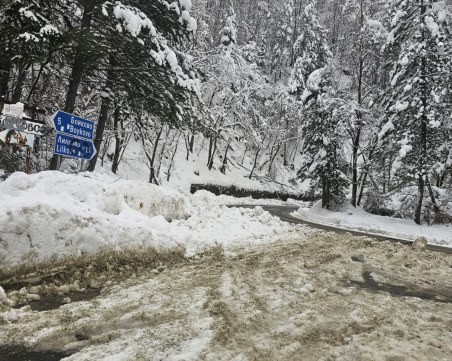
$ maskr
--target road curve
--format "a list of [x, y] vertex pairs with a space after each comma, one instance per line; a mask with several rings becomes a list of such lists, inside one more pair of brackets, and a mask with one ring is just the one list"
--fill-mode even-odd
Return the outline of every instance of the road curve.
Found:
[[[259, 206], [273, 215], [288, 223], [297, 224], [302, 224], [313, 228], [331, 232], [335, 232], [340, 234], [349, 233], [355, 236], [364, 236], [384, 241], [388, 241], [400, 243], [407, 245], [412, 245], [413, 241], [381, 234], [368, 233], [361, 231], [351, 230], [318, 223], [293, 216], [292, 213], [300, 208], [296, 206], [261, 205], [243, 205], [237, 204], [235, 205], [227, 205], [231, 207], [254, 208]], [[452, 254], [452, 248], [436, 245], [428, 244], [426, 248], [429, 250]]]

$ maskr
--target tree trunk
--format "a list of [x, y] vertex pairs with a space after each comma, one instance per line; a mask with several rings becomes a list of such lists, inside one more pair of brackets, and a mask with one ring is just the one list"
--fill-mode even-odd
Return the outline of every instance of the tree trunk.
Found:
[[190, 153], [193, 153], [194, 149], [194, 144], [195, 136], [193, 133], [190, 138], [189, 145], [189, 149]]
[[228, 151], [230, 147], [230, 140], [227, 144], [227, 145], [223, 159], [223, 163], [220, 169], [220, 172], [224, 174], [226, 174], [227, 159]]
[[353, 207], [356, 207], [358, 202], [357, 203], [358, 191], [358, 157], [360, 138], [361, 134], [361, 130], [362, 129], [358, 128], [356, 134], [356, 135], [353, 141], [352, 165], [352, 188], [351, 203]]
[[[88, 170], [91, 172], [95, 170], [96, 163], [98, 158], [99, 151], [101, 146], [106, 125], [108, 118], [109, 109], [110, 109], [111, 100], [110, 96], [102, 97], [102, 102], [100, 114], [97, 122], [95, 139], [94, 140], [94, 146], [98, 151], [94, 156], [90, 162]], [[115, 75], [114, 69], [116, 62], [114, 55], [110, 54], [109, 59], [109, 69], [107, 72], [107, 78], [105, 88], [107, 92], [113, 88], [114, 79]]]
[[209, 151], [208, 168], [210, 171], [213, 167], [214, 161], [214, 159], [217, 149], [217, 135], [212, 135], [209, 141]]
[[[78, 42], [75, 48], [75, 55], [68, 90], [66, 97], [65, 107], [64, 111], [68, 113], [73, 113], [77, 96], [77, 92], [81, 81], [85, 65], [85, 59], [86, 55], [84, 51], [85, 46], [82, 35], [78, 40]], [[91, 24], [93, 16], [94, 5], [94, 1], [87, 1], [84, 8], [81, 26], [81, 32], [85, 34], [89, 33], [91, 29]], [[59, 167], [61, 157], [57, 155], [53, 155], [49, 168], [51, 170], [57, 170]]]
[[420, 173], [418, 180], [418, 188], [417, 203], [415, 211], [414, 219], [415, 223], [420, 225], [422, 221], [421, 217], [422, 211], [423, 200], [424, 192], [424, 180], [422, 175]]
[[116, 106], [114, 114], [114, 119], [115, 141], [115, 149], [112, 166], [112, 171], [115, 175], [118, 169], [121, 151], [123, 144], [123, 140], [120, 136], [119, 130], [120, 122], [120, 107]]
[[[353, 140], [352, 167], [352, 188], [351, 203], [353, 207], [357, 207], [358, 179], [358, 155], [361, 135], [362, 119], [363, 115], [360, 109], [356, 113], [357, 120], [355, 136]], [[358, 75], [357, 79], [358, 83], [358, 89], [357, 93], [358, 99], [358, 104], [361, 108], [362, 103], [363, 81], [364, 69], [364, 65], [363, 42], [362, 37], [360, 37], [359, 44], [359, 50]], [[364, 26], [364, 16], [363, 1], [361, 0], [360, 3], [360, 31], [361, 33]]]
[[18, 73], [16, 85], [14, 91], [12, 98], [12, 103], [16, 103], [21, 101], [22, 93], [23, 88], [27, 72], [24, 64], [21, 62], [18, 69]]
[[254, 173], [255, 169], [257, 165], [257, 162], [259, 154], [261, 149], [259, 148], [258, 148], [255, 155], [254, 159], [254, 163], [251, 171], [249, 176], [249, 180], [250, 178], [251, 180]]
[[163, 130], [164, 127], [162, 126], [157, 135], [155, 142], [153, 151], [152, 156], [150, 160], [150, 172], [149, 183], [155, 184], [159, 184], [156, 178], [155, 168], [154, 163], [155, 165], [155, 158], [158, 147], [158, 146]]
[[[423, 111], [421, 119], [420, 129], [421, 155], [419, 160], [417, 205], [415, 211], [414, 220], [416, 224], [421, 224], [422, 220], [421, 218], [425, 185], [424, 176], [426, 176], [427, 150], [427, 121], [428, 121], [426, 112], [427, 110], [427, 99], [428, 95], [427, 88], [427, 65], [425, 56], [423, 56], [421, 62], [421, 76], [423, 92], [422, 93], [422, 99]], [[425, 11], [426, 11], [423, 0], [421, 0], [420, 7], [420, 13], [421, 21], [424, 21]], [[422, 29], [422, 38], [425, 42], [425, 35], [426, 29]]]
[[323, 176], [322, 179], [322, 208], [329, 209], [330, 207], [330, 186], [328, 178], [325, 176]]
[[6, 50], [8, 47], [7, 43], [3, 44], [0, 44], [0, 48], [2, 56], [0, 56], [0, 111], [2, 108], [2, 98], [6, 102], [8, 101], [7, 97], [8, 93], [8, 86], [10, 78], [12, 63], [10, 57], [8, 55]]
[[436, 220], [440, 212], [440, 209], [437, 203], [436, 198], [434, 193], [430, 182], [428, 177], [426, 177], [425, 183], [426, 181], [427, 188], [430, 198], [433, 210], [435, 214], [434, 220], [435, 218]]
[[[276, 157], [279, 153], [280, 147], [281, 147], [281, 143], [279, 141], [278, 144], [276, 148], [276, 150], [273, 155], [274, 156], [271, 156], [269, 165], [268, 169], [268, 173], [270, 177], [272, 167]], [[286, 163], [286, 160], [283, 162]], [[285, 155], [284, 158], [285, 159], [286, 159]], [[286, 151], [285, 149], [284, 152]], [[286, 166], [285, 164], [284, 166]]]
[[176, 145], [172, 156], [171, 161], [168, 167], [167, 174], [167, 182], [171, 181], [170, 180], [171, 175], [171, 171], [174, 161], [175, 156], [177, 152], [180, 136], [176, 142]]
[[30, 102], [32, 96], [36, 89], [38, 83], [41, 78], [43, 72], [46, 67], [51, 60], [52, 59], [53, 51], [49, 51], [49, 54], [45, 62], [41, 64], [40, 65], [38, 73], [29, 91], [28, 95], [26, 99], [27, 102]]
[[85, 67], [85, 60], [86, 56], [85, 51], [86, 42], [85, 36], [90, 32], [91, 28], [91, 24], [93, 16], [94, 5], [94, 1], [87, 1], [85, 4], [83, 16], [82, 18], [81, 29], [82, 36], [78, 40], [78, 42], [75, 50], [75, 54], [69, 86], [66, 98], [65, 109], [66, 112], [71, 113], [74, 111], [76, 98], [77, 98], [77, 93]]

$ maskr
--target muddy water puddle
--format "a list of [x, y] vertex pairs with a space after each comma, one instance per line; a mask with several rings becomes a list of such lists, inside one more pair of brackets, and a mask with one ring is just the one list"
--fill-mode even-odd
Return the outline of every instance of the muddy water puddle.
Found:
[[30, 351], [20, 347], [0, 347], [0, 357], [2, 361], [58, 361], [71, 355], [67, 354], [57, 353], [56, 352], [50, 351], [36, 352], [38, 351]]
[[362, 273], [363, 282], [352, 280], [351, 279], [350, 284], [358, 288], [374, 292], [386, 292], [390, 294], [394, 297], [411, 297], [444, 303], [452, 304], [452, 290], [450, 295], [444, 293], [439, 290], [429, 289], [411, 289], [403, 285], [396, 285], [388, 283], [378, 282], [373, 278], [372, 273], [367, 271]]
[[92, 300], [100, 295], [102, 289], [89, 289], [85, 292], [71, 293], [67, 295], [62, 296], [58, 295], [42, 295], [40, 301], [36, 301], [29, 303], [33, 311], [46, 311], [56, 309], [63, 305], [64, 298], [68, 297], [71, 299], [71, 303], [76, 302]]

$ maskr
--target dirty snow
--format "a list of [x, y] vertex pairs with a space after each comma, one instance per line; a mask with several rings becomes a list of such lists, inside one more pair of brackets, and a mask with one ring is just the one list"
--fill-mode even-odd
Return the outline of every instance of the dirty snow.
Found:
[[450, 255], [416, 250], [408, 246], [323, 232], [306, 232], [303, 228], [294, 228], [265, 245], [239, 246], [231, 249], [231, 254], [184, 261], [155, 274], [144, 274], [106, 283], [97, 299], [61, 305], [58, 309], [40, 312], [23, 309], [0, 311], [0, 351], [13, 347], [23, 347], [28, 350], [65, 353], [68, 361], [99, 360], [301, 360], [449, 360], [452, 353], [452, 303], [452, 272]]

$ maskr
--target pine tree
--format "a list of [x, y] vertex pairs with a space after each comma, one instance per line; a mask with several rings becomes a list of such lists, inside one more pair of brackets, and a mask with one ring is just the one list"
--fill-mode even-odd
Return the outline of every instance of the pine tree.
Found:
[[328, 60], [332, 55], [329, 49], [326, 37], [326, 32], [317, 20], [316, 4], [316, 0], [309, 0], [304, 10], [301, 21], [302, 26], [301, 33], [293, 46], [293, 53], [295, 61], [289, 80], [289, 89], [290, 93], [300, 96], [306, 88], [306, 82], [309, 76], [314, 70], [322, 68], [327, 64]]
[[343, 107], [334, 90], [333, 83], [333, 67], [329, 65], [313, 71], [306, 82], [306, 88], [301, 98], [305, 107], [301, 110], [303, 117], [300, 130], [303, 139], [302, 162], [298, 174], [302, 180], [310, 179], [312, 189], [321, 189], [322, 195], [322, 208], [330, 209], [341, 204], [345, 198], [345, 190], [348, 184], [346, 177], [342, 171], [345, 163], [342, 156], [340, 146], [344, 136], [343, 122], [344, 120]]
[[393, 10], [392, 28], [386, 49], [391, 59], [390, 65], [392, 69], [389, 88], [383, 102], [386, 110], [387, 119], [379, 138], [390, 135], [388, 140], [399, 153], [393, 167], [394, 177], [403, 178], [405, 183], [417, 185], [417, 198], [414, 214], [414, 221], [419, 225], [422, 221], [422, 212], [425, 190], [427, 186], [432, 204], [436, 204], [430, 183], [436, 164], [441, 161], [441, 153], [437, 151], [451, 140], [447, 138], [447, 126], [450, 121], [448, 117], [451, 97], [450, 90], [451, 50], [445, 18], [444, 3], [421, 0], [417, 1], [397, 1]]
[[232, 2], [230, 2], [228, 13], [224, 26], [220, 32], [220, 43], [226, 48], [232, 45], [237, 45], [237, 32], [236, 17], [234, 9]]
[[[60, 1], [40, 0], [25, 0], [15, 1], [5, 0], [1, 2], [0, 14], [0, 98], [13, 103], [23, 100], [23, 90], [26, 78], [31, 66], [35, 64], [48, 64], [57, 48], [57, 42], [60, 37], [60, 32], [58, 25], [62, 18], [60, 13], [56, 10], [60, 5]], [[10, 82], [12, 73], [16, 74], [14, 81]], [[41, 66], [38, 78], [43, 70]]]

